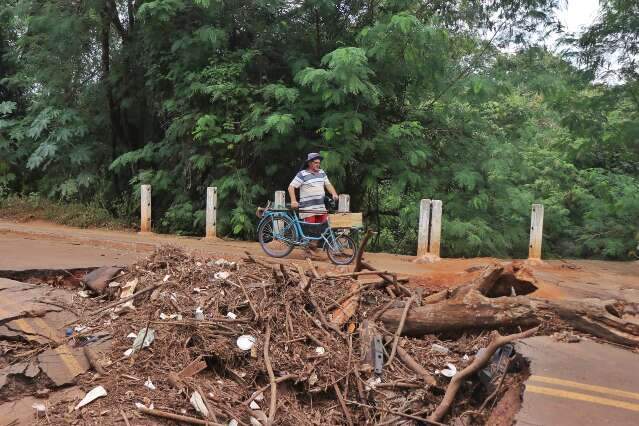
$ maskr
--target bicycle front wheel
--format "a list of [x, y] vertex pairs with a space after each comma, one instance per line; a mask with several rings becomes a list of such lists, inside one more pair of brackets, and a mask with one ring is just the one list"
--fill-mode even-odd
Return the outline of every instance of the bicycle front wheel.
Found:
[[344, 234], [336, 235], [334, 242], [331, 244], [326, 244], [326, 249], [328, 257], [334, 264], [341, 265], [347, 265], [351, 263], [356, 256], [357, 250], [355, 243], [351, 237]]
[[270, 256], [279, 258], [284, 257], [291, 253], [294, 247], [292, 243], [298, 240], [297, 231], [293, 222], [289, 217], [283, 216], [274, 217], [270, 216], [262, 220], [258, 228], [258, 240], [264, 252]]

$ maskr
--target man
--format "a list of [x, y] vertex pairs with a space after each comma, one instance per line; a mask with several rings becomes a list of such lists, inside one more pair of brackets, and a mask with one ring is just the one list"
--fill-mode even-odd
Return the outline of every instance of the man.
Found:
[[[294, 178], [288, 187], [288, 191], [291, 201], [291, 208], [301, 208], [300, 217], [307, 223], [324, 223], [328, 220], [328, 215], [324, 205], [325, 191], [326, 187], [332, 196], [333, 200], [338, 201], [338, 195], [328, 178], [326, 174], [320, 167], [322, 158], [319, 153], [309, 153], [302, 169]], [[295, 192], [298, 188], [300, 192], [300, 198], [298, 203]]]

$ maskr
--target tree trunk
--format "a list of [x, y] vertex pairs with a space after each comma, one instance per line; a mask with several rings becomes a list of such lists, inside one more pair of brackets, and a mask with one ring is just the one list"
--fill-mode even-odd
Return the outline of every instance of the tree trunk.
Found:
[[639, 347], [639, 318], [635, 317], [632, 306], [627, 307], [612, 301], [602, 301], [598, 299], [568, 300], [547, 300], [535, 299], [532, 304], [539, 309], [548, 309], [554, 312], [564, 321], [577, 330], [588, 333], [614, 343], [628, 346]]
[[[409, 311], [403, 330], [403, 335], [418, 336], [441, 332], [452, 332], [470, 329], [493, 329], [506, 326], [531, 326], [539, 324], [539, 320], [529, 299], [522, 297], [504, 297], [493, 299], [482, 296], [478, 291], [471, 291], [460, 298], [414, 308]], [[403, 309], [393, 309], [385, 312], [381, 317], [387, 329], [392, 330], [396, 329], [399, 323]]]

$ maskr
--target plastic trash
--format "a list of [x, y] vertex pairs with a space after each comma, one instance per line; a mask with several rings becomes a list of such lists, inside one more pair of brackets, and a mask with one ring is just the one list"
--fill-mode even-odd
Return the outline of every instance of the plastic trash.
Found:
[[220, 271], [222, 272], [217, 272], [214, 274], [214, 278], [219, 280], [223, 280], [228, 279], [231, 275], [230, 273], [225, 271]]
[[228, 312], [226, 315], [226, 317], [233, 320], [237, 319], [237, 315], [236, 314], [232, 312]]
[[325, 354], [326, 351], [324, 347], [320, 346], [319, 346], [315, 348], [315, 350], [316, 354], [321, 355]]
[[167, 282], [170, 277], [171, 276], [167, 274], [163, 279], [163, 282]]
[[237, 420], [233, 419], [231, 419], [228, 424], [228, 426], [238, 426], [239, 424]]
[[255, 343], [257, 339], [253, 336], [249, 335], [243, 335], [239, 337], [238, 338], [236, 344], [242, 350], [246, 351], [251, 349]]
[[156, 388], [155, 386], [150, 379], [151, 378], [147, 378], [147, 379], [144, 384], [144, 386], [151, 390], [155, 390]]
[[250, 402], [249, 406], [251, 409], [256, 410], [260, 409], [259, 403], [258, 405], [255, 401], [251, 401], [251, 404]]
[[137, 336], [137, 334], [136, 334], [132, 332], [133, 333], [128, 333], [130, 334], [125, 337], [130, 338], [131, 338], [135, 339]]
[[203, 415], [203, 417], [208, 418], [209, 414], [209, 412], [205, 404], [201, 395], [196, 391], [194, 391], [190, 399], [191, 404], [199, 413]]
[[194, 314], [196, 322], [197, 321], [203, 321], [204, 319], [204, 312], [200, 306], [198, 306], [195, 310]]
[[88, 291], [84, 290], [80, 290], [79, 292], [78, 290], [78, 295], [83, 298], [87, 298], [91, 296], [90, 295]]
[[40, 417], [42, 415], [46, 415], [47, 410], [45, 405], [41, 403], [34, 403], [33, 405], [32, 403], [32, 408], [34, 408], [36, 412], [36, 417]]
[[84, 398], [76, 405], [75, 410], [77, 410], [82, 407], [90, 403], [99, 398], [107, 395], [107, 392], [103, 386], [97, 386], [86, 394]]
[[[132, 347], [133, 352], [132, 353], [142, 348], [150, 346], [154, 340], [155, 336], [155, 330], [151, 328], [146, 328], [142, 328], [138, 333]], [[142, 341], [144, 338], [144, 342]]]
[[457, 374], [457, 369], [454, 364], [448, 363], [446, 364], [447, 368], [442, 370], [441, 369], [441, 374], [447, 377], [451, 378]]
[[451, 351], [446, 347], [435, 343], [433, 345], [432, 343], [431, 349], [432, 351], [437, 352], [443, 354], [447, 354]]

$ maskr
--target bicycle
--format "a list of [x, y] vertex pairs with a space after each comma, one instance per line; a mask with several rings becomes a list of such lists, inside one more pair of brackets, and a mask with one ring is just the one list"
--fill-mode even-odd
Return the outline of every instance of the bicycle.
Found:
[[[338, 265], [348, 265], [356, 258], [357, 248], [353, 239], [348, 234], [352, 228], [331, 228], [330, 221], [322, 224], [313, 224], [304, 222], [299, 218], [298, 213], [318, 213], [314, 211], [295, 210], [290, 208], [290, 204], [286, 204], [285, 209], [273, 209], [270, 200], [265, 208], [258, 208], [257, 215], [260, 219], [257, 230], [258, 234], [258, 240], [265, 253], [272, 257], [280, 258], [288, 256], [295, 247], [306, 248], [314, 241], [322, 243], [331, 262]], [[307, 235], [304, 229], [310, 234], [312, 230], [318, 236]]]

